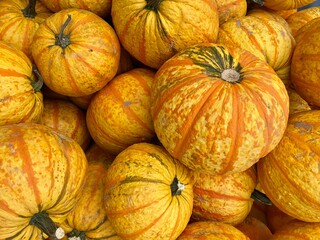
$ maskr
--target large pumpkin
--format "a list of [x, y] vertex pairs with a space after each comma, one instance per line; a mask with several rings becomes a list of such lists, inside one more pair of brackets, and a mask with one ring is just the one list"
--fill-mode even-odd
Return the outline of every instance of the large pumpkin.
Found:
[[43, 78], [46, 85], [52, 90], [63, 95], [75, 97], [83, 96], [91, 94], [99, 90], [107, 84], [115, 75], [118, 68], [120, 56], [120, 45], [115, 32], [109, 24], [97, 15], [89, 11], [75, 8], [69, 8], [55, 13], [46, 19], [44, 23], [40, 25], [34, 36], [32, 47], [32, 56]]
[[215, 42], [217, 37], [219, 23], [217, 5], [215, 0], [200, 0], [196, 1], [192, 0], [166, 0], [113, 0], [111, 13], [114, 26], [123, 47], [135, 58], [147, 66], [157, 69], [168, 59], [181, 50], [191, 45], [204, 42]]
[[222, 45], [212, 44], [204, 44], [190, 47], [182, 51], [162, 65], [156, 74], [152, 92], [152, 115], [157, 136], [169, 153], [188, 167], [194, 170], [206, 171], [212, 174], [224, 174], [245, 171], [274, 148], [280, 140], [286, 127], [288, 115], [289, 103], [287, 92], [283, 83], [271, 67], [265, 62], [259, 59], [249, 52], [238, 48], [228, 48]]
[[277, 146], [266, 156], [257, 163], [258, 169], [258, 178], [261, 185], [267, 195], [270, 199], [280, 210], [293, 217], [308, 222], [320, 222], [320, 177], [319, 173], [320, 145], [320, 110], [310, 110], [290, 115], [289, 121], [283, 137]]
[[34, 73], [35, 69], [30, 60], [23, 52], [5, 42], [0, 41], [0, 125], [4, 125], [23, 122], [38, 122], [41, 116], [43, 109], [43, 97], [41, 91], [42, 83], [42, 79], [37, 79]]
[[32, 123], [19, 123], [0, 127], [0, 239], [12, 239], [16, 240], [25, 239], [42, 239], [44, 233], [54, 239], [58, 239], [62, 237], [56, 235], [57, 225], [63, 222], [75, 204], [83, 187], [85, 181], [87, 170], [87, 162], [86, 157], [79, 144], [46, 126]]
[[184, 229], [188, 222], [191, 215], [193, 203], [193, 184], [190, 171], [180, 163], [172, 158], [162, 147], [147, 143], [137, 143], [125, 149], [116, 157], [107, 171], [105, 182], [105, 206], [107, 215], [116, 232], [121, 239], [152, 239], [175, 240]]

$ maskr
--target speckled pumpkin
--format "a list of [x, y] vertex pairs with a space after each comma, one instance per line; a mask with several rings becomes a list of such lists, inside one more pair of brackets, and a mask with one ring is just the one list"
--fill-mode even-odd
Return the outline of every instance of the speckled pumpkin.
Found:
[[245, 171], [238, 173], [226, 175], [214, 175], [197, 172], [194, 172], [194, 177], [195, 181], [194, 186], [194, 204], [193, 208], [192, 219], [197, 220], [211, 220], [228, 223], [232, 225], [236, 225], [242, 222], [250, 212], [253, 201], [251, 196], [256, 184], [256, 170], [252, 167]]
[[203, 44], [187, 48], [176, 55], [163, 64], [156, 74], [152, 92], [152, 106], [151, 110], [157, 137], [170, 154], [191, 169], [201, 171], [205, 171], [212, 174], [225, 174], [243, 171], [250, 167], [274, 148], [280, 140], [286, 128], [289, 108], [289, 100], [284, 84], [271, 67], [265, 62], [259, 59], [249, 52], [238, 48], [228, 48], [222, 45], [214, 44]]
[[149, 69], [141, 68], [136, 68], [125, 73], [118, 75], [109, 83], [105, 87], [95, 94], [91, 100], [87, 110], [86, 120], [89, 131], [94, 141], [102, 148], [115, 154], [117, 154], [132, 144], [140, 142], [150, 142], [155, 135], [150, 111], [151, 91], [151, 87], [153, 83], [155, 73]]
[[130, 239], [142, 240], [147, 239], [158, 239], [175, 240], [185, 228], [190, 218], [193, 204], [193, 185], [192, 176], [189, 170], [179, 162], [173, 159], [163, 147], [147, 143], [137, 143], [125, 149], [116, 157], [107, 171], [105, 182], [105, 206], [107, 215], [116, 232], [120, 238], [125, 240]]
[[52, 90], [63, 95], [74, 97], [89, 95], [96, 92], [105, 86], [116, 74], [118, 68], [120, 56], [120, 44], [113, 28], [104, 20], [92, 12], [85, 10], [73, 8], [69, 8], [60, 11], [50, 16], [39, 27], [34, 36], [31, 50], [33, 58], [43, 78], [46, 85]]
[[290, 115], [289, 121], [283, 137], [277, 146], [266, 156], [257, 162], [258, 176], [259, 182], [267, 195], [270, 199], [280, 210], [293, 217], [308, 222], [320, 222], [320, 187], [319, 183], [320, 179], [319, 169], [320, 149], [320, 110], [310, 110]]
[[204, 42], [215, 42], [217, 37], [219, 23], [217, 5], [215, 0], [183, 0], [113, 0], [111, 13], [113, 24], [122, 45], [132, 56], [147, 66], [157, 69], [168, 59], [181, 50], [191, 45]]
[[0, 125], [4, 125], [23, 122], [38, 122], [41, 116], [43, 109], [43, 97], [41, 91], [42, 83], [42, 79], [37, 79], [34, 73], [34, 67], [28, 57], [21, 51], [5, 42], [0, 41]]

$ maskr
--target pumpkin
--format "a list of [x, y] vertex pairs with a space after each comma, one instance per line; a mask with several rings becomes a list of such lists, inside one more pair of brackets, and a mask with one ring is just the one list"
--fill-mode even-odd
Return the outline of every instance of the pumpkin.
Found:
[[293, 37], [296, 37], [297, 33], [298, 33], [300, 28], [310, 21], [318, 17], [320, 17], [320, 6], [316, 7], [313, 7], [304, 9], [289, 16], [286, 20], [288, 24], [291, 29]]
[[266, 211], [267, 225], [271, 231], [273, 233], [274, 233], [284, 225], [291, 221], [292, 220], [296, 219], [295, 218], [287, 214], [282, 211], [277, 207], [273, 204], [271, 205], [267, 205], [266, 207]]
[[219, 24], [221, 24], [229, 20], [230, 19], [241, 17], [246, 15], [247, 11], [247, 1], [245, 0], [216, 0], [217, 4], [219, 20]]
[[237, 19], [233, 19], [221, 25], [220, 25], [217, 43], [229, 46], [234, 46], [242, 48], [249, 51], [262, 60], [266, 61], [276, 72], [281, 79], [282, 79], [286, 86], [290, 86], [290, 67], [291, 59], [294, 49], [295, 41], [287, 27], [279, 22], [269, 18], [263, 17], [257, 17], [248, 15]]
[[[262, 0], [264, 6], [271, 9], [278, 10], [284, 10], [297, 9], [306, 6], [311, 3], [315, 1], [316, 0]], [[253, 0], [256, 2], [257, 0]], [[261, 0], [259, 0], [257, 1], [261, 1]]]
[[243, 171], [248, 169], [277, 145], [285, 131], [288, 115], [289, 102], [287, 92], [283, 83], [271, 67], [265, 62], [259, 59], [249, 52], [239, 48], [233, 48], [211, 43], [192, 46], [182, 51], [164, 63], [156, 73], [152, 90], [151, 111], [156, 134], [162, 144], [170, 154], [192, 170], [207, 172], [213, 174], [229, 174]]
[[94, 94], [92, 94], [88, 95], [79, 97], [69, 97], [68, 99], [73, 103], [79, 107], [84, 110], [88, 110], [87, 109]]
[[23, 52], [3, 41], [0, 41], [0, 116], [0, 126], [10, 124], [24, 122], [38, 122], [41, 116], [43, 109], [43, 97], [41, 91], [42, 84], [43, 82], [40, 76], [34, 73], [38, 73], [36, 69], [32, 64], [30, 60]]
[[236, 228], [242, 232], [252, 240], [269, 240], [272, 235], [272, 233], [266, 224], [259, 220], [251, 216], [247, 216], [241, 223], [236, 226]]
[[297, 43], [296, 47], [293, 54], [291, 62], [291, 81], [297, 93], [310, 105], [314, 105], [320, 107], [320, 91], [319, 93], [320, 85], [320, 60], [319, 56], [320, 52], [320, 18], [316, 18], [306, 24], [303, 28], [307, 28], [307, 31], [299, 35], [300, 39]]
[[85, 154], [79, 144], [48, 127], [40, 124], [30, 123], [20, 123], [0, 126], [0, 229], [0, 239], [10, 239], [14, 240], [25, 239], [41, 239], [46, 236], [56, 239], [61, 239], [65, 233], [56, 227], [64, 221], [78, 199], [83, 187], [86, 178], [87, 168], [87, 162]]
[[256, 183], [256, 174], [255, 169], [252, 167], [247, 170], [242, 172], [226, 175], [214, 175], [198, 172], [194, 172], [194, 177], [195, 181], [194, 186], [194, 200], [192, 218], [196, 220], [211, 220], [228, 223], [232, 225], [236, 225], [242, 222], [248, 215], [251, 209], [253, 201], [251, 195], [254, 190]]
[[118, 39], [115, 32], [111, 26], [101, 18], [90, 11], [73, 8], [69, 8], [55, 13], [46, 19], [39, 27], [34, 36], [32, 47], [32, 56], [41, 74], [46, 85], [52, 90], [63, 95], [74, 97], [78, 97], [92, 94], [104, 87], [116, 74], [119, 63], [120, 55], [120, 47]]
[[251, 208], [249, 213], [247, 217], [252, 217], [258, 220], [263, 223], [269, 227], [267, 222], [267, 218], [266, 214], [267, 208], [269, 205], [267, 205], [262, 202], [255, 200], [254, 201]]
[[131, 56], [121, 45], [120, 61], [116, 76], [117, 75], [127, 72], [135, 68], [132, 57]]
[[295, 220], [293, 220], [288, 223], [275, 232], [271, 238], [268, 240], [298, 240], [302, 239], [307, 240], [315, 240], [319, 238], [320, 232], [320, 223], [309, 223], [301, 221]]
[[64, 135], [74, 140], [85, 150], [88, 146], [91, 140], [91, 137], [86, 124], [86, 116], [85, 112], [76, 105], [69, 101], [58, 99], [44, 99], [43, 103], [44, 107], [43, 113], [39, 122], [40, 123], [47, 126], [52, 128], [60, 132]]
[[210, 0], [202, 0], [196, 1], [192, 0], [176, 1], [171, 0], [167, 1], [159, 0], [112, 0], [112, 6], [111, 13], [113, 24], [122, 45], [132, 56], [147, 66], [153, 68], [157, 69], [168, 59], [181, 50], [191, 45], [204, 42], [215, 42], [218, 34], [219, 19], [216, 1]]
[[75, 8], [87, 10], [94, 13], [99, 16], [103, 18], [110, 16], [111, 12], [111, 10], [112, 0], [79, 0], [73, 1], [75, 0], [58, 0], [54, 1], [50, 0], [39, 0], [52, 11], [54, 12], [58, 12], [61, 10], [71, 8]]
[[130, 146], [118, 154], [107, 171], [105, 179], [105, 205], [106, 213], [118, 236], [122, 239], [168, 239], [173, 240], [177, 238], [187, 225], [191, 215], [193, 203], [193, 182], [191, 172], [179, 162], [172, 158], [164, 148], [150, 143], [138, 143]]
[[289, 101], [289, 114], [292, 114], [298, 112], [311, 110], [311, 108], [305, 100], [297, 93], [295, 89], [291, 88], [288, 88], [287, 91], [288, 91]]
[[320, 143], [320, 110], [309, 110], [290, 115], [286, 130], [281, 140], [275, 148], [267, 155], [259, 160], [257, 164], [258, 176], [259, 181], [266, 194], [273, 204], [277, 206], [280, 210], [289, 215], [300, 220], [308, 222], [320, 222], [320, 187], [319, 183], [320, 179], [319, 173]]
[[198, 221], [200, 222], [195, 222], [188, 224], [188, 225], [183, 232], [177, 239], [178, 240], [222, 240], [220, 239], [227, 240], [251, 240], [247, 236], [235, 227], [231, 225], [225, 223], [210, 221]]
[[125, 73], [118, 75], [106, 86], [93, 96], [88, 107], [86, 117], [87, 125], [90, 133], [94, 141], [102, 148], [115, 154], [119, 153], [127, 147], [135, 143], [142, 142], [150, 142], [155, 135], [150, 110], [151, 88], [155, 73], [151, 70], [143, 68], [136, 68]]
[[48, 17], [53, 13], [48, 9], [41, 2], [34, 0], [2, 0], [0, 3], [0, 39], [14, 46], [18, 49], [22, 51], [32, 60], [31, 49], [31, 44], [33, 40], [33, 37], [40, 24]]
[[120, 238], [116, 236], [115, 232], [110, 222], [106, 216], [104, 208], [104, 182], [107, 170], [107, 169], [111, 164], [114, 158], [114, 156], [104, 151], [95, 144], [93, 144], [86, 152], [88, 163], [87, 179], [79, 199], [72, 210], [68, 215], [66, 220], [59, 226], [62, 227], [69, 239], [76, 238], [81, 240], [88, 239], [105, 239], [120, 240]]

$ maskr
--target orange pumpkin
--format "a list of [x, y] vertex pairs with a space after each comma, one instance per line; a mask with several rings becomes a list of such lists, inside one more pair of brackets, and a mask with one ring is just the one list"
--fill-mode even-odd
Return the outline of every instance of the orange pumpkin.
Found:
[[150, 111], [151, 87], [153, 83], [154, 76], [154, 72], [150, 70], [142, 68], [136, 68], [125, 73], [118, 75], [106, 86], [94, 95], [89, 104], [86, 117], [87, 125], [90, 133], [94, 141], [102, 148], [115, 154], [117, 154], [132, 144], [140, 142], [150, 142], [155, 135]]
[[15, 240], [26, 239], [43, 239], [43, 237], [48, 236], [55, 240], [62, 238], [65, 233], [56, 227], [64, 221], [78, 199], [83, 188], [85, 182], [87, 170], [87, 160], [85, 154], [79, 144], [48, 127], [39, 124], [31, 123], [22, 123], [18, 124], [13, 124], [0, 127], [0, 229], [0, 239], [11, 239]]
[[18, 49], [22, 51], [32, 60], [31, 47], [34, 35], [40, 24], [48, 17], [53, 13], [43, 5], [40, 1], [32, 0], [2, 0], [0, 3], [0, 39], [8, 43], [14, 45]]
[[180, 52], [163, 64], [156, 74], [152, 90], [152, 105], [151, 110], [156, 134], [160, 141], [170, 154], [191, 169], [198, 171], [205, 171], [212, 174], [225, 174], [243, 171], [249, 168], [278, 144], [286, 128], [289, 108], [289, 102], [287, 92], [283, 83], [271, 67], [265, 62], [259, 59], [249, 52], [239, 48], [228, 48], [222, 45], [212, 44], [203, 44], [190, 47]]
[[266, 224], [265, 224], [259, 220], [251, 216], [248, 216], [244, 221], [237, 225], [236, 228], [238, 229], [242, 232], [252, 240], [269, 240], [272, 235], [272, 233]]
[[296, 219], [295, 218], [287, 214], [282, 211], [277, 207], [273, 204], [271, 205], [267, 205], [266, 207], [266, 211], [267, 225], [271, 231], [273, 233], [274, 233], [284, 225], [291, 221], [292, 220]]
[[251, 240], [247, 236], [235, 227], [231, 225], [225, 223], [210, 221], [198, 221], [200, 222], [195, 222], [188, 224], [188, 225], [183, 232], [177, 239], [178, 240], [222, 240], [220, 239], [227, 240]]
[[63, 95], [74, 97], [78, 97], [92, 94], [104, 87], [115, 75], [118, 68], [120, 56], [120, 47], [118, 39], [112, 27], [105, 21], [90, 11], [73, 8], [69, 8], [55, 13], [46, 19], [44, 23], [40, 25], [34, 36], [32, 47], [32, 55], [46, 85], [52, 90]]
[[91, 140], [91, 137], [86, 124], [86, 114], [76, 105], [69, 101], [58, 99], [46, 99], [43, 101], [44, 107], [43, 113], [39, 122], [40, 123], [47, 126], [52, 128], [60, 132], [66, 136], [74, 140], [85, 150], [88, 146]]
[[38, 122], [41, 116], [43, 109], [43, 97], [41, 91], [42, 83], [43, 83], [41, 78], [37, 78], [35, 74], [35, 69], [30, 60], [23, 52], [5, 42], [0, 41], [0, 126], [14, 123], [27, 122]]
[[320, 17], [308, 22], [302, 29], [306, 28], [308, 30], [299, 35], [300, 39], [297, 43], [296, 47], [293, 54], [291, 62], [291, 81], [297, 93], [310, 105], [314, 105], [320, 107], [320, 70], [320, 54]]
[[193, 203], [193, 184], [190, 171], [180, 163], [176, 161], [167, 153], [163, 147], [147, 143], [138, 143], [130, 146], [118, 154], [108, 169], [105, 180], [105, 206], [107, 215], [116, 232], [121, 239], [164, 239], [173, 240], [177, 238], [187, 225], [191, 215]]
[[84, 110], [87, 110], [88, 107], [94, 94], [89, 94], [91, 95], [88, 95], [80, 97], [69, 97], [68, 99], [72, 102], [79, 107]]
[[252, 166], [251, 168], [243, 172], [227, 175], [214, 175], [198, 172], [194, 172], [194, 177], [195, 181], [194, 186], [194, 201], [192, 218], [196, 220], [211, 220], [228, 223], [232, 225], [236, 225], [242, 222], [250, 212], [253, 201], [251, 196], [256, 184], [256, 174], [255, 170]]
[[247, 1], [245, 0], [216, 0], [217, 4], [219, 20], [219, 24], [221, 24], [229, 20], [230, 19], [241, 17], [246, 15], [247, 11]]
[[219, 23], [217, 6], [216, 1], [208, 0], [202, 0], [196, 1], [192, 0], [176, 1], [170, 0], [166, 1], [158, 0], [113, 0], [111, 13], [113, 24], [122, 45], [132, 56], [147, 66], [157, 69], [168, 59], [181, 50], [191, 45], [204, 42], [215, 42], [217, 37]]
[[288, 91], [289, 101], [289, 114], [292, 114], [298, 112], [311, 110], [311, 108], [305, 100], [297, 93], [295, 89], [291, 88], [288, 88], [287, 91]]
[[279, 144], [266, 156], [257, 162], [258, 178], [260, 183], [266, 194], [274, 204], [283, 212], [295, 218], [308, 222], [320, 222], [320, 187], [319, 183], [320, 179], [319, 171], [320, 143], [320, 110], [309, 110], [290, 115], [286, 130]]

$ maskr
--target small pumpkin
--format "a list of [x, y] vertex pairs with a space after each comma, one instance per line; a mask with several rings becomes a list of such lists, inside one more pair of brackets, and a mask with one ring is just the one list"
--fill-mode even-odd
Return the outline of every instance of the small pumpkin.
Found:
[[27, 239], [42, 239], [48, 236], [56, 240], [61, 238], [65, 235], [58, 226], [64, 221], [78, 199], [85, 182], [87, 171], [87, 160], [85, 154], [79, 144], [48, 127], [40, 124], [30, 123], [15, 124], [0, 126], [0, 229], [0, 239], [10, 239], [14, 240]]
[[32, 56], [41, 74], [46, 85], [52, 90], [63, 95], [74, 97], [78, 97], [92, 94], [104, 87], [116, 74], [118, 68], [120, 56], [120, 44], [113, 28], [104, 20], [92, 12], [85, 10], [73, 8], [68, 8], [55, 13], [46, 19], [44, 23], [40, 25], [34, 36], [32, 47]]
[[203, 44], [190, 47], [180, 52], [163, 64], [156, 73], [152, 90], [151, 112], [157, 137], [170, 154], [192, 170], [207, 172], [213, 174], [228, 174], [247, 170], [275, 147], [280, 140], [286, 128], [289, 108], [289, 101], [286, 89], [282, 81], [267, 63], [259, 59], [251, 53], [242, 49], [229, 47], [217, 44]]
[[105, 207], [107, 215], [118, 236], [122, 239], [162, 239], [175, 240], [185, 228], [191, 216], [193, 203], [193, 184], [191, 172], [179, 162], [172, 158], [166, 150], [162, 147], [148, 143], [138, 143], [130, 146], [118, 154], [107, 171], [105, 182]]
[[251, 216], [247, 216], [241, 223], [236, 226], [236, 228], [242, 232], [252, 240], [269, 240], [272, 235], [272, 233], [266, 224], [259, 220]]
[[25, 122], [39, 122], [43, 109], [43, 96], [41, 92], [41, 88], [43, 83], [41, 76], [34, 73], [38, 73], [35, 66], [31, 62], [30, 60], [22, 51], [3, 41], [0, 41], [0, 126], [16, 123]]

